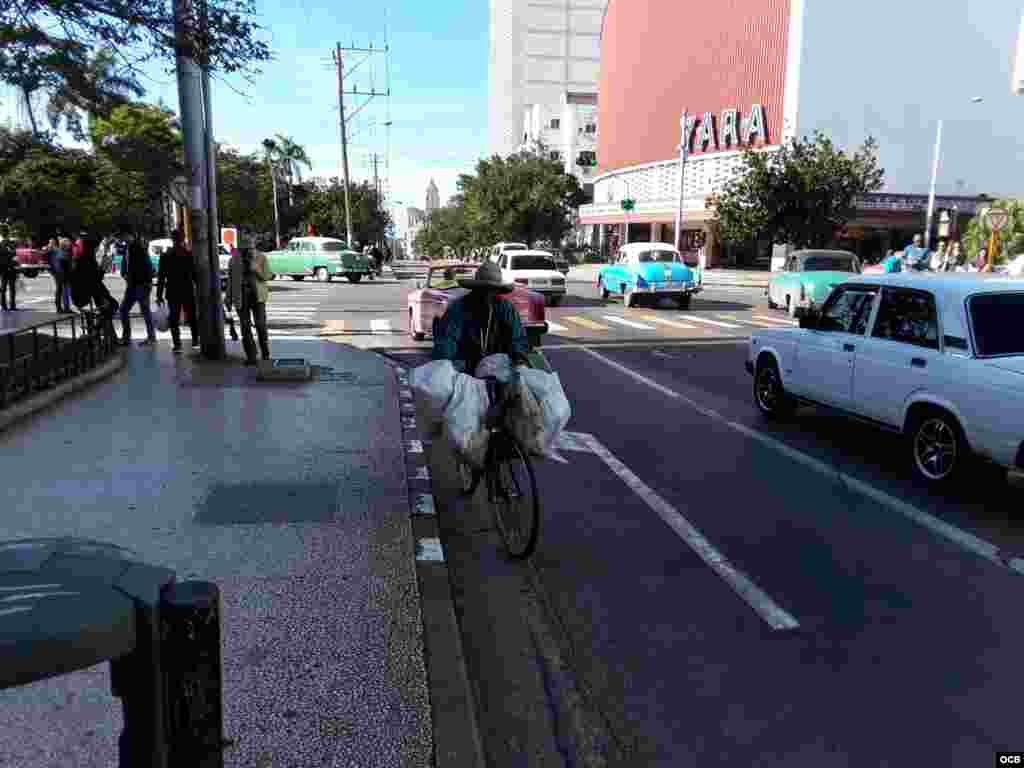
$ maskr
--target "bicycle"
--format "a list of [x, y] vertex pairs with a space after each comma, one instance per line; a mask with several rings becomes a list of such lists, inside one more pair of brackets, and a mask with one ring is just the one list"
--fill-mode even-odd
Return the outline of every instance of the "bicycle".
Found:
[[528, 454], [504, 426], [504, 416], [512, 399], [507, 388], [498, 398], [496, 378], [485, 378], [492, 405], [487, 414], [486, 427], [490, 433], [483, 468], [477, 469], [460, 462], [460, 470], [469, 470], [470, 477], [463, 476], [462, 497], [474, 496], [481, 480], [486, 480], [487, 496], [493, 511], [496, 525], [510, 558], [520, 560], [529, 557], [536, 548], [539, 531], [540, 507], [535, 476]]

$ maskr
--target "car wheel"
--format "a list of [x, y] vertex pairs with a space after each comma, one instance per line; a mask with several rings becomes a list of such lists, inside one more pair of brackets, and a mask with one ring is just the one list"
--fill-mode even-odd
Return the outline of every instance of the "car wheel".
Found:
[[605, 286], [602, 280], [599, 279], [598, 285], [600, 296], [602, 300], [608, 300], [610, 293]]
[[329, 277], [327, 270], [323, 267], [317, 267], [314, 272], [314, 279], [319, 282], [326, 282]]
[[970, 452], [959, 423], [949, 412], [938, 408], [927, 407], [919, 410], [910, 417], [907, 434], [913, 467], [917, 475], [931, 485], [936, 486], [950, 485], [957, 481], [970, 457]]
[[26, 276], [31, 279], [37, 277], [39, 271], [35, 270], [27, 270], [22, 273]]
[[305, 277], [304, 275], [291, 275], [291, 278], [295, 281], [303, 281]]
[[413, 313], [410, 308], [409, 315], [409, 323], [410, 333], [412, 337], [415, 341], [421, 341], [425, 339], [425, 334], [421, 332], [417, 332], [414, 328], [413, 321]]
[[691, 305], [692, 295], [688, 294], [682, 296], [677, 299], [677, 304], [680, 310], [689, 310]]
[[636, 298], [635, 294], [633, 290], [629, 288], [624, 286], [623, 289], [623, 301], [625, 307], [630, 308], [634, 306], [636, 302]]
[[769, 308], [773, 310], [778, 308], [778, 305], [772, 300], [770, 292], [767, 295], [767, 304]]
[[774, 358], [768, 354], [759, 359], [755, 371], [753, 387], [754, 399], [760, 413], [767, 419], [773, 419], [789, 414], [793, 409], [793, 402], [784, 389], [778, 367]]
[[356, 273], [351, 273], [346, 275], [348, 279], [351, 283], [359, 283], [362, 277], [362, 274]]
[[557, 295], [550, 297], [550, 306], [557, 306], [561, 304], [563, 300], [564, 296], [562, 295]]
[[786, 296], [786, 303], [785, 307], [788, 314], [791, 318], [796, 318], [796, 304], [792, 301], [790, 296]]

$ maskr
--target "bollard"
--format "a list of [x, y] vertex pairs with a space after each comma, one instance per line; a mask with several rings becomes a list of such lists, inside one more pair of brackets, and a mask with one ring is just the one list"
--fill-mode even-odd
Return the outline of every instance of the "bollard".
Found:
[[219, 588], [211, 582], [190, 581], [172, 584], [165, 588], [160, 603], [161, 649], [168, 722], [169, 766], [187, 766], [191, 768], [223, 768], [223, 699]]

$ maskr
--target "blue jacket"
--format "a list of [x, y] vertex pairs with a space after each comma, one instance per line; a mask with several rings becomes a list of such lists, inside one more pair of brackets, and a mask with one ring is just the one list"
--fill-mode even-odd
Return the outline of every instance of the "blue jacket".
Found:
[[886, 273], [897, 273], [902, 271], [902, 261], [899, 256], [892, 254], [883, 260], [882, 265]]
[[494, 301], [486, 351], [481, 344], [488, 323], [489, 307], [483, 295], [475, 291], [450, 303], [435, 332], [432, 360], [452, 360], [455, 368], [460, 372], [472, 374], [482, 359], [489, 354], [504, 353], [509, 354], [513, 364], [526, 362], [529, 349], [529, 342], [517, 311], [511, 303], [499, 298]]
[[904, 248], [904, 256], [912, 266], [918, 269], [924, 268], [928, 265], [930, 258], [930, 250], [920, 247], [911, 245]]

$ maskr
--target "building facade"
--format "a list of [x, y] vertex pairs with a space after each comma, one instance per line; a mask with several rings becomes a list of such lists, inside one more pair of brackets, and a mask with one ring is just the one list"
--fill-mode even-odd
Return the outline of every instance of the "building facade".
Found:
[[32, 131], [33, 115], [37, 121], [43, 118], [45, 94], [40, 92], [36, 93], [29, 99], [15, 86], [5, 83], [0, 83], [0, 127], [13, 131]]
[[597, 129], [596, 111], [599, 70], [601, 20], [605, 10], [606, 0], [490, 0], [489, 153], [505, 156], [540, 142], [584, 184], [591, 183], [594, 175]]
[[[672, 242], [680, 197], [679, 148], [685, 136], [689, 152], [683, 183], [683, 247], [702, 248], [710, 263], [755, 261], [767, 265], [770, 244], [720, 248], [714, 236], [713, 215], [704, 205], [736, 172], [745, 147], [771, 152], [791, 138], [822, 131], [838, 145], [852, 151], [871, 135], [879, 142], [879, 162], [886, 171], [884, 193], [862, 200], [858, 217], [839, 240], [864, 256], [894, 246], [923, 227], [938, 120], [944, 120], [936, 203], [964, 218], [975, 212], [979, 195], [1002, 196], [1016, 194], [1022, 186], [1012, 158], [1024, 156], [1024, 132], [1018, 130], [1019, 108], [1003, 85], [1010, 79], [1020, 20], [1018, 0], [992, 0], [983, 8], [970, 4], [936, 13], [924, 0], [897, 3], [869, 0], [853, 5], [820, 0], [768, 0], [692, 6], [666, 0], [610, 0], [602, 29], [600, 57], [598, 164], [593, 203], [581, 209], [580, 218], [600, 244], [624, 240], [627, 217], [630, 240], [655, 239]], [[964, 51], [950, 67], [931, 67], [927, 51]], [[917, 65], [906, 65], [901, 53], [918, 44], [925, 52]], [[624, 197], [636, 200], [632, 213], [621, 208]], [[680, 124], [684, 108], [690, 116], [685, 128]]]
[[440, 196], [438, 188], [434, 180], [430, 179], [426, 193], [425, 204], [425, 212], [428, 217], [434, 210], [440, 207]]

